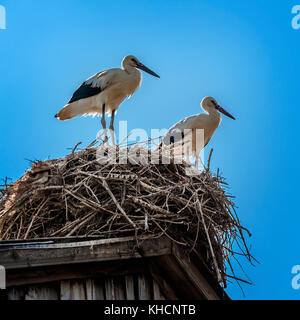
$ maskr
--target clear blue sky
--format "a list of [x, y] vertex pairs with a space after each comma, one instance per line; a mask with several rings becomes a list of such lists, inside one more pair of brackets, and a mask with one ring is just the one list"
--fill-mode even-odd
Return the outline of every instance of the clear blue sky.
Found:
[[[31, 0], [0, 0], [7, 10], [7, 30], [0, 30], [0, 99], [1, 111], [0, 124], [1, 140], [0, 177], [19, 178], [30, 164], [25, 159], [48, 159], [66, 155], [77, 142], [90, 143], [99, 129], [100, 119], [88, 117], [75, 119], [62, 123], [52, 117], [67, 102], [76, 87], [86, 78], [103, 69], [119, 66], [122, 58], [128, 54], [136, 55], [142, 62], [161, 75], [161, 80], [145, 74], [142, 87], [120, 107], [116, 120], [128, 120], [128, 128], [145, 128], [149, 133], [151, 128], [167, 128], [182, 118], [200, 112], [200, 100], [207, 95], [215, 97], [237, 120], [224, 118], [208, 147], [214, 147], [213, 169], [220, 168], [231, 187], [230, 192], [235, 196], [241, 222], [252, 231], [253, 236], [250, 240], [253, 255], [262, 263], [253, 268], [245, 262], [244, 267], [255, 285], [244, 287], [247, 299], [300, 299], [300, 292], [291, 288], [291, 268], [300, 262], [299, 237], [300, 216], [299, 211], [299, 138], [298, 119], [299, 115], [300, 32], [291, 28], [291, 8], [298, 2], [286, 0], [270, 1], [249, 0], [147, 1], [53, 0], [49, 1]], [[244, 298], [235, 284], [227, 290], [233, 299]]]

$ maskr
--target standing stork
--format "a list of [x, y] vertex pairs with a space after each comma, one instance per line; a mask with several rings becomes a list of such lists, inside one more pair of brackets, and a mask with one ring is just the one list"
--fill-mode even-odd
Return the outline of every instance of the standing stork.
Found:
[[60, 120], [66, 120], [71, 119], [78, 115], [102, 115], [101, 123], [105, 134], [105, 142], [108, 139], [106, 129], [105, 113], [112, 117], [109, 128], [114, 134], [114, 118], [119, 106], [127, 96], [129, 99], [133, 93], [139, 88], [142, 82], [142, 74], [137, 68], [142, 70], [154, 76], [159, 78], [159, 75], [149, 69], [140, 62], [136, 57], [129, 55], [124, 58], [122, 62], [122, 69], [118, 68], [114, 68], [99, 72], [94, 75], [81, 84], [79, 88], [74, 93], [69, 102], [54, 116]]
[[[202, 100], [201, 105], [202, 109], [207, 112], [187, 117], [188, 118], [183, 119], [171, 127], [164, 136], [160, 145], [162, 147], [167, 146], [172, 147], [173, 145], [176, 151], [176, 146], [182, 147], [182, 146], [187, 140], [193, 155], [196, 160], [196, 166], [198, 166], [199, 155], [202, 149], [207, 145], [216, 129], [217, 129], [221, 122], [221, 117], [220, 112], [234, 120], [236, 119], [218, 104], [214, 98], [210, 97], [206, 97]], [[203, 136], [204, 140], [202, 146], [197, 139], [197, 129], [199, 130], [203, 129]], [[187, 158], [189, 158], [189, 150], [187, 150]], [[182, 155], [182, 148], [179, 149]], [[188, 138], [185, 134], [190, 136]]]

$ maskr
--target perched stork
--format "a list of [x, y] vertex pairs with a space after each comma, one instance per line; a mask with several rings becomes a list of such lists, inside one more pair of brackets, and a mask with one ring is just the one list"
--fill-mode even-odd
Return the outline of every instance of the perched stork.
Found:
[[[166, 146], [170, 147], [175, 146], [181, 146], [180, 151], [182, 155], [182, 146], [187, 140], [190, 147], [190, 149], [186, 155], [189, 157], [189, 151], [190, 151], [196, 160], [196, 165], [198, 165], [198, 161], [200, 152], [209, 142], [214, 132], [219, 126], [221, 121], [221, 117], [220, 112], [234, 120], [236, 119], [218, 104], [214, 98], [210, 97], [206, 97], [202, 100], [201, 105], [202, 109], [207, 112], [207, 113], [190, 116], [180, 121], [171, 127], [164, 136], [160, 145], [162, 147]], [[203, 144], [198, 145], [197, 138], [197, 129], [203, 129]], [[190, 136], [186, 138], [185, 134]]]
[[119, 106], [127, 96], [129, 98], [140, 86], [142, 82], [142, 74], [137, 68], [142, 70], [158, 78], [160, 77], [141, 63], [136, 57], [129, 55], [124, 58], [122, 62], [122, 69], [118, 68], [114, 68], [99, 72], [94, 75], [81, 84], [79, 88], [74, 93], [70, 101], [54, 116], [60, 120], [67, 120], [73, 118], [78, 115], [95, 115], [99, 114], [102, 116], [101, 123], [105, 133], [105, 141], [107, 139], [105, 115], [106, 113], [111, 116], [110, 129], [114, 132], [114, 118]]

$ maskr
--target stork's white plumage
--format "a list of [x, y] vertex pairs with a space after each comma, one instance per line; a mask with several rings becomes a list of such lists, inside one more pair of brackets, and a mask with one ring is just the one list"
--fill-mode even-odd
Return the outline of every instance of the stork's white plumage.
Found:
[[[182, 142], [189, 141], [190, 150], [191, 154], [196, 158], [196, 164], [201, 150], [207, 145], [216, 129], [217, 129], [221, 121], [221, 117], [220, 112], [231, 118], [235, 120], [235, 118], [225, 110], [221, 108], [214, 98], [210, 97], [206, 97], [202, 100], [201, 105], [202, 109], [208, 113], [194, 115], [181, 120], [170, 128], [165, 135], [162, 140], [161, 147], [168, 146], [180, 146], [179, 151], [180, 149], [181, 154], [187, 151], [182, 149]], [[203, 130], [203, 143], [201, 144], [198, 142], [199, 138], [197, 135], [197, 130]], [[184, 134], [189, 135], [189, 138]]]
[[54, 116], [60, 120], [67, 120], [73, 118], [78, 115], [94, 115], [101, 114], [102, 118], [101, 122], [104, 130], [106, 131], [106, 127], [105, 114], [107, 113], [111, 118], [110, 129], [114, 131], [114, 118], [118, 108], [125, 98], [129, 98], [140, 86], [142, 81], [142, 77], [141, 73], [137, 68], [142, 70], [158, 78], [160, 77], [141, 63], [138, 59], [130, 55], [124, 58], [122, 62], [122, 69], [119, 68], [115, 68], [100, 72], [94, 75], [81, 84], [81, 85], [74, 93], [68, 104], [67, 104]]

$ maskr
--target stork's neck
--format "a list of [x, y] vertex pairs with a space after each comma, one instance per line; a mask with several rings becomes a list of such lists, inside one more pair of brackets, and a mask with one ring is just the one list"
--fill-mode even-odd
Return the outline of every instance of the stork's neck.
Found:
[[122, 64], [122, 69], [125, 70], [128, 74], [133, 75], [139, 75], [140, 73], [140, 71], [139, 71], [134, 67], [130, 65], [126, 64], [124, 64], [126, 65]]
[[128, 89], [131, 96], [137, 89], [138, 89], [142, 82], [142, 73], [134, 67], [127, 65], [122, 65], [122, 69], [126, 72], [127, 76], [126, 77], [127, 84], [130, 88]]
[[210, 108], [206, 110], [203, 108], [208, 114], [211, 119], [214, 120], [219, 120], [217, 121], [221, 120], [221, 116], [219, 112], [214, 108]]

